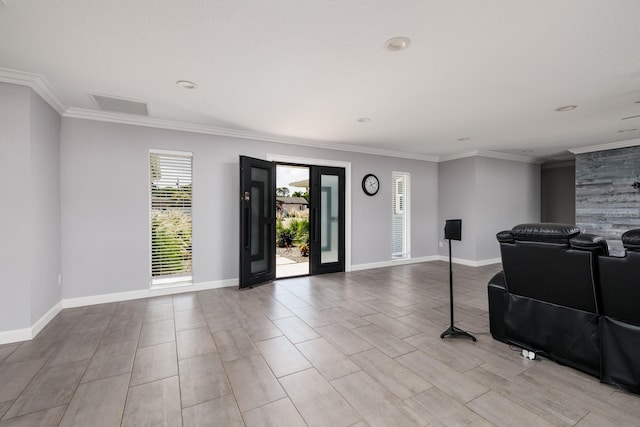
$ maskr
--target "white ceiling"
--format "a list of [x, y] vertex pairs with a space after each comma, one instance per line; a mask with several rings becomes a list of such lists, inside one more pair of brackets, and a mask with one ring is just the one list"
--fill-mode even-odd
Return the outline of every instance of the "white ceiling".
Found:
[[[488, 150], [540, 158], [562, 157], [568, 148], [639, 139], [640, 131], [618, 132], [623, 129], [640, 129], [640, 118], [620, 119], [640, 114], [640, 1], [636, 0], [320, 0], [2, 0], [0, 7], [0, 67], [41, 76], [67, 112], [80, 113], [99, 109], [89, 94], [107, 95], [148, 103], [150, 118], [213, 128], [236, 130], [272, 138], [333, 143], [426, 156], [446, 156], [474, 150]], [[386, 51], [384, 41], [395, 36], [408, 36], [413, 43], [404, 51]], [[195, 90], [180, 89], [174, 82], [185, 79], [198, 83]], [[557, 106], [578, 105], [574, 111], [556, 112]], [[360, 117], [370, 117], [369, 123], [358, 122]]]

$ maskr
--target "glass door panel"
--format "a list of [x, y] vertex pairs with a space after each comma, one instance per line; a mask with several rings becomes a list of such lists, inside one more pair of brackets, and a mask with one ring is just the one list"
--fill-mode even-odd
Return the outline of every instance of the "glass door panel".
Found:
[[312, 166], [311, 171], [311, 231], [311, 274], [318, 274], [332, 272], [344, 271], [344, 237], [345, 187], [344, 168]]

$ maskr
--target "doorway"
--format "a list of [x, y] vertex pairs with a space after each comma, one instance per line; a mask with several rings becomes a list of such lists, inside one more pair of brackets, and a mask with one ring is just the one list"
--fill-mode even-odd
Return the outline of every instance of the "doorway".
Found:
[[[317, 166], [310, 162], [291, 161], [287, 159], [272, 159], [291, 167], [297, 167], [302, 179], [278, 182], [276, 178], [277, 163], [240, 155], [240, 289], [276, 279], [276, 257], [279, 246], [286, 251], [300, 251], [300, 245], [305, 253], [308, 246], [308, 260], [306, 274], [318, 274], [345, 271], [350, 262], [350, 245], [346, 238], [350, 225], [349, 186], [345, 184], [350, 177], [350, 163], [336, 162], [346, 166]], [[302, 199], [294, 200], [284, 198], [297, 192], [308, 204], [303, 203]], [[277, 277], [290, 277], [304, 275], [305, 271], [283, 275]], [[281, 196], [280, 209], [276, 210], [277, 198]], [[308, 184], [303, 183], [305, 171], [308, 178]], [[276, 227], [289, 233], [276, 233]], [[287, 187], [296, 187], [291, 183], [300, 185], [295, 191]], [[286, 202], [301, 202], [296, 205]], [[308, 216], [306, 223], [301, 219]], [[308, 211], [301, 214], [292, 212]], [[308, 200], [303, 197], [306, 192]], [[290, 231], [295, 228], [295, 234]]]
[[310, 203], [310, 167], [303, 165], [280, 164], [276, 163], [276, 246], [275, 250], [276, 256], [276, 279], [290, 277], [309, 275], [310, 236], [309, 231], [310, 211], [309, 207]]

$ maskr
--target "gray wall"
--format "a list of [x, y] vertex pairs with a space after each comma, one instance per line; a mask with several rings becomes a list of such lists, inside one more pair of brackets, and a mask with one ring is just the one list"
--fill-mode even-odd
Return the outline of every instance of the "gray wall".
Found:
[[476, 190], [478, 205], [476, 220], [478, 229], [477, 260], [500, 258], [499, 246], [496, 239], [496, 235], [499, 231], [510, 229], [519, 223], [540, 222], [540, 166], [536, 164], [525, 163], [484, 157], [478, 157], [477, 162], [477, 171]]
[[477, 198], [475, 190], [476, 172], [476, 157], [470, 157], [439, 163], [438, 180], [439, 185], [438, 194], [438, 211], [439, 215], [438, 228], [438, 239], [445, 243], [439, 250], [440, 255], [448, 255], [448, 243], [443, 240], [444, 236], [443, 230], [446, 219], [462, 219], [462, 242], [452, 242], [452, 257], [470, 260], [477, 260], [477, 230], [476, 226]]
[[[265, 159], [271, 154], [352, 162], [352, 265], [391, 261], [391, 171], [396, 170], [412, 173], [412, 258], [433, 255], [437, 252], [437, 164], [433, 163], [224, 137], [76, 119], [63, 118], [61, 131], [62, 269], [64, 275], [63, 298], [70, 298], [147, 289], [149, 285], [148, 149], [193, 151], [193, 229], [193, 276], [196, 283], [238, 278], [238, 156], [242, 154]], [[375, 173], [381, 180], [381, 191], [374, 197], [365, 196], [361, 189], [361, 179], [367, 173]]]
[[0, 212], [0, 231], [1, 235], [0, 254], [0, 324], [0, 330], [10, 330], [31, 327], [30, 317], [29, 254], [30, 241], [28, 237], [30, 228], [29, 219], [31, 212], [29, 189], [31, 185], [29, 162], [30, 149], [29, 142], [29, 88], [4, 84], [0, 83], [0, 158], [0, 180], [3, 184], [3, 203]]
[[[352, 225], [351, 234], [353, 267], [391, 261], [391, 171], [409, 172], [411, 176], [411, 256], [417, 258], [447, 253], [446, 246], [438, 250], [444, 219], [458, 217], [464, 219], [463, 242], [455, 243], [454, 256], [474, 262], [499, 257], [494, 233], [520, 222], [535, 221], [539, 210], [539, 169], [535, 165], [479, 157], [436, 163], [151, 128], [61, 117], [28, 88], [0, 83], [0, 178], [5, 184], [3, 196], [9, 208], [0, 210], [0, 223], [3, 240], [0, 251], [0, 332], [30, 327], [62, 299], [149, 289], [148, 149], [192, 151], [194, 155], [194, 207], [193, 212], [194, 282], [203, 283], [237, 278], [238, 274], [238, 156], [242, 154], [265, 159], [269, 154], [351, 162]], [[375, 173], [381, 180], [381, 191], [373, 198], [361, 192], [361, 178], [368, 173]], [[56, 283], [59, 271], [64, 275], [62, 288]]]
[[31, 90], [30, 95], [31, 118], [30, 125], [31, 150], [30, 155], [31, 174], [31, 208], [29, 212], [31, 225], [30, 229], [31, 277], [31, 322], [34, 323], [61, 300], [61, 288], [58, 282], [58, 275], [61, 271], [60, 193], [60, 115]]
[[544, 222], [550, 222], [570, 224], [575, 224], [575, 214], [576, 210], [575, 197], [575, 161], [544, 165], [543, 163], [541, 170], [541, 220]]
[[[540, 221], [540, 165], [483, 157], [471, 157], [439, 163], [439, 223], [443, 226], [446, 219], [459, 218], [463, 219], [463, 241], [452, 243], [453, 257], [480, 262], [500, 258], [500, 252], [495, 236], [497, 232], [510, 228], [519, 223]], [[447, 242], [440, 249], [440, 255], [448, 255]], [[443, 233], [439, 235], [442, 240]]]
[[624, 252], [620, 239], [622, 234], [629, 229], [640, 228], [640, 191], [632, 187], [633, 182], [640, 182], [640, 146], [580, 154], [576, 155], [576, 223], [583, 231], [597, 234], [607, 238], [612, 253], [619, 255]]
[[3, 184], [3, 204], [0, 210], [0, 231], [2, 238], [0, 251], [0, 331], [21, 329], [30, 327], [48, 311], [59, 302], [61, 293], [56, 279], [60, 270], [60, 212], [59, 181], [59, 130], [60, 116], [27, 87], [0, 84], [0, 180]]

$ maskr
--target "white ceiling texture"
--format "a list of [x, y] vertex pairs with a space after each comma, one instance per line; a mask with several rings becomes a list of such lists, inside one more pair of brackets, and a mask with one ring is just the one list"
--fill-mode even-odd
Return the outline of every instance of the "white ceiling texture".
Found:
[[[286, 142], [442, 160], [464, 152], [489, 151], [540, 159], [564, 159], [569, 148], [638, 140], [640, 131], [640, 1], [632, 0], [109, 0], [0, 0], [0, 82], [34, 82], [64, 116], [93, 118]], [[97, 107], [93, 94], [147, 103], [148, 116], [108, 112]], [[412, 40], [405, 50], [389, 51], [384, 42], [400, 35]], [[177, 80], [193, 81], [198, 86], [191, 90], [176, 86]], [[555, 108], [576, 104], [574, 110], [559, 112]]]

